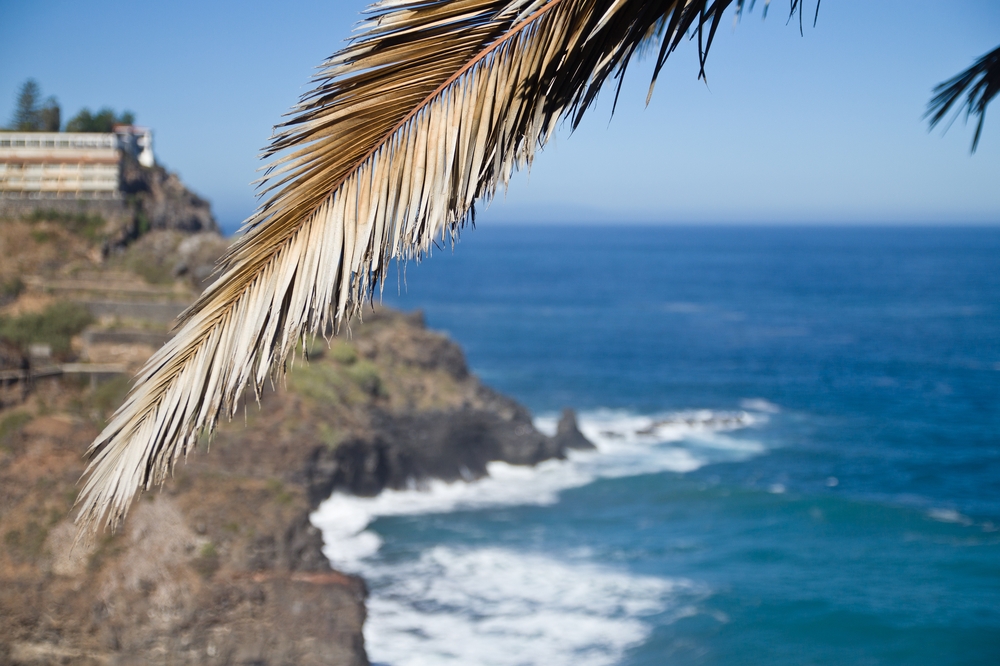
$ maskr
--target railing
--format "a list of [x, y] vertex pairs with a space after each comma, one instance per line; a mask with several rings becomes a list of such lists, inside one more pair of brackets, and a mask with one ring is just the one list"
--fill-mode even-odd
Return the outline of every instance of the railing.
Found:
[[91, 133], [48, 133], [0, 132], [0, 192], [117, 192], [119, 188], [119, 139], [115, 134]]
[[116, 149], [120, 146], [117, 135], [113, 133], [69, 133], [61, 132], [57, 133], [39, 132], [0, 132], [0, 149], [49, 149]]
[[36, 379], [65, 375], [89, 375], [93, 377], [100, 375], [119, 375], [127, 372], [126, 366], [122, 364], [104, 364], [68, 363], [68, 364], [45, 366], [36, 369], [5, 371], [0, 371], [0, 383], [7, 383], [25, 381], [32, 381]]

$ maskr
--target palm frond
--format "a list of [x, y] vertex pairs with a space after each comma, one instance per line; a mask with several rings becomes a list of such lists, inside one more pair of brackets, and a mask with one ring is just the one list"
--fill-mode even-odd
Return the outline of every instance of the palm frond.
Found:
[[[925, 118], [930, 118], [929, 123], [931, 130], [944, 119], [952, 108], [958, 105], [956, 116], [962, 115], [961, 107], [965, 107], [965, 120], [978, 115], [971, 151], [975, 152], [981, 137], [987, 106], [1000, 91], [1000, 46], [980, 58], [969, 68], [951, 79], [940, 84], [934, 90], [935, 95], [929, 102]], [[966, 100], [960, 101], [964, 94]]]
[[526, 168], [563, 117], [576, 126], [608, 78], [621, 78], [631, 58], [652, 40], [660, 40], [656, 71], [685, 38], [709, 26], [708, 40], [700, 41], [702, 66], [722, 13], [737, 0], [386, 0], [371, 7], [357, 39], [322, 65], [314, 90], [304, 97], [266, 150], [272, 162], [263, 182], [264, 201], [221, 264], [222, 277], [181, 317], [179, 333], [149, 360], [124, 404], [90, 448], [92, 459], [80, 500], [82, 528], [116, 524], [125, 516], [134, 493], [162, 482], [177, 462], [224, 416], [232, 417], [248, 386], [258, 398], [264, 382], [282, 372], [284, 362], [304, 335], [335, 329], [372, 297], [391, 261], [422, 256], [438, 238], [448, 243], [474, 215], [474, 202], [492, 197], [517, 169]]

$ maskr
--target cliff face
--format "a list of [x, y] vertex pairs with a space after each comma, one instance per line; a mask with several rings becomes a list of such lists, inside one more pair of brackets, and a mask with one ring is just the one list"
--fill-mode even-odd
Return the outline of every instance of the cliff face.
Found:
[[133, 158], [124, 157], [121, 169], [122, 190], [135, 214], [135, 223], [144, 228], [139, 231], [154, 229], [180, 231], [189, 233], [210, 231], [217, 232], [218, 227], [211, 210], [210, 203], [187, 188], [176, 173], [169, 172], [161, 166], [143, 167]]
[[[317, 438], [326, 443], [311, 450], [305, 476], [294, 479], [305, 484], [311, 501], [318, 504], [335, 489], [371, 497], [385, 488], [401, 489], [432, 478], [450, 481], [478, 479], [485, 475], [487, 462], [499, 460], [528, 466], [564, 454], [564, 446], [534, 430], [529, 412], [519, 404], [485, 386], [469, 373], [461, 349], [442, 335], [426, 330], [420, 313], [406, 315], [380, 309], [355, 328], [353, 340], [338, 339], [328, 352], [319, 345], [320, 357], [291, 375], [291, 393], [304, 397], [303, 422], [318, 424]], [[339, 417], [340, 429], [331, 435], [327, 424], [334, 404], [362, 407]], [[331, 397], [316, 390], [322, 380], [341, 387], [352, 381], [356, 386]], [[364, 397], [350, 394], [360, 389]]]
[[444, 336], [425, 329], [421, 317], [380, 310], [353, 327], [353, 335], [311, 345], [309, 363], [297, 362], [284, 389], [269, 392], [247, 410], [246, 420], [225, 425], [214, 441], [177, 468], [171, 482], [137, 500], [121, 532], [103, 536], [95, 545], [69, 550], [74, 535], [71, 506], [83, 464], [80, 456], [117, 400], [101, 396], [113, 385], [39, 384], [27, 402], [0, 413], [0, 515], [4, 557], [0, 562], [0, 663], [187, 664], [366, 664], [362, 634], [365, 588], [362, 580], [332, 571], [321, 552], [321, 535], [309, 523], [307, 514], [335, 488], [367, 495], [429, 478], [466, 479], [482, 476], [490, 459], [528, 465], [563, 453], [563, 443], [536, 432], [524, 407], [484, 386], [468, 372], [461, 350]]
[[107, 398], [108, 383], [92, 389], [65, 381], [39, 381], [29, 401], [0, 413], [0, 635], [0, 664], [366, 664], [362, 635], [365, 587], [361, 580], [331, 571], [320, 552], [321, 538], [307, 521], [311, 506], [303, 487], [282, 480], [294, 456], [274, 455], [267, 446], [257, 450], [256, 464], [247, 469], [228, 469], [226, 457], [199, 454], [194, 465], [179, 468], [175, 480], [137, 501], [121, 531], [73, 549], [72, 503], [84, 465], [81, 455], [98, 430], [101, 408], [118, 400]]

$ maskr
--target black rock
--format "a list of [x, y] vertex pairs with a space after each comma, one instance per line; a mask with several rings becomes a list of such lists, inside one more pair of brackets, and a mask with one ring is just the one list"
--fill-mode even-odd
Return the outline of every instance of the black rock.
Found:
[[596, 448], [594, 444], [587, 439], [580, 431], [577, 423], [575, 411], [567, 407], [563, 412], [558, 424], [556, 433], [554, 440], [561, 450], [573, 449], [578, 450], [591, 450]]

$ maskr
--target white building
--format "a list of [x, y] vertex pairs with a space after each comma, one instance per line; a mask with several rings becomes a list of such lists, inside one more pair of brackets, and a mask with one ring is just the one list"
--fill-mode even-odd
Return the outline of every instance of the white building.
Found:
[[0, 132], [0, 198], [63, 198], [112, 199], [120, 197], [121, 163], [123, 153], [133, 156], [144, 166], [152, 166], [155, 162], [152, 150], [152, 132], [147, 128], [132, 126], [117, 126], [113, 133], [76, 133]]

